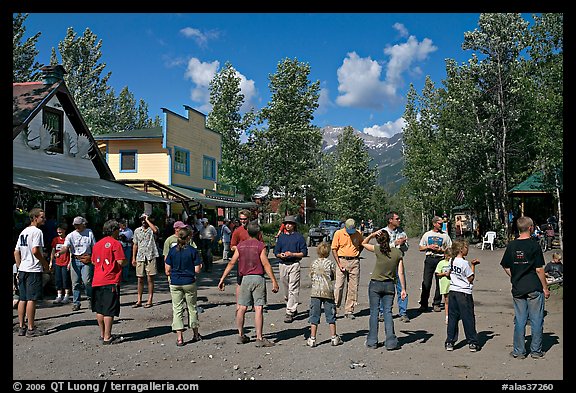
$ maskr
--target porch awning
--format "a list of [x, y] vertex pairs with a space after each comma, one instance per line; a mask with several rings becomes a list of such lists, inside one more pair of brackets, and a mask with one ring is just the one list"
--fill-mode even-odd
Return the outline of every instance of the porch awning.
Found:
[[172, 189], [177, 192], [187, 196], [191, 199], [201, 204], [219, 207], [225, 207], [248, 208], [255, 207], [258, 205], [256, 203], [252, 202], [243, 201], [227, 199], [223, 199], [207, 196], [201, 193], [190, 190], [182, 187], [174, 186], [168, 186], [168, 188]]
[[71, 175], [48, 172], [21, 168], [13, 168], [13, 184], [25, 188], [33, 190], [59, 194], [83, 196], [92, 196], [119, 199], [125, 199], [141, 201], [152, 203], [165, 203], [170, 202], [169, 200], [150, 194], [116, 182], [97, 178], [90, 178]]

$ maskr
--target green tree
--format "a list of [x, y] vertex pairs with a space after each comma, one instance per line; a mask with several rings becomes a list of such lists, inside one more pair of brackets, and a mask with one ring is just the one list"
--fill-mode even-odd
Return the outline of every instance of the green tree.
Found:
[[259, 115], [259, 121], [267, 126], [253, 131], [253, 140], [255, 144], [256, 161], [265, 175], [271, 191], [281, 192], [286, 200], [293, 198], [297, 200], [303, 197], [306, 185], [310, 185], [314, 177], [313, 172], [317, 170], [321, 148], [322, 135], [318, 127], [312, 125], [314, 111], [318, 108], [319, 90], [319, 81], [312, 82], [309, 80], [310, 66], [295, 59], [285, 59], [278, 63], [277, 72], [269, 77], [270, 81], [271, 100], [261, 111]]
[[35, 59], [39, 52], [36, 48], [36, 43], [41, 35], [41, 31], [29, 38], [24, 43], [22, 40], [26, 30], [24, 23], [29, 14], [18, 13], [13, 15], [13, 82], [22, 82], [35, 81], [40, 79], [40, 74], [38, 71], [40, 65]]
[[485, 57], [478, 64], [477, 86], [482, 91], [482, 100], [481, 104], [482, 120], [490, 134], [495, 161], [495, 172], [497, 176], [491, 184], [493, 198], [491, 204], [492, 221], [503, 221], [507, 230], [509, 225], [507, 211], [509, 210], [507, 193], [509, 188], [511, 174], [521, 171], [526, 159], [524, 147], [526, 143], [524, 126], [528, 125], [523, 120], [523, 109], [525, 108], [523, 87], [524, 75], [523, 59], [521, 55], [527, 47], [528, 22], [523, 19], [520, 14], [504, 13], [481, 14], [479, 20], [479, 28], [465, 33], [462, 48], [477, 51]]
[[240, 85], [241, 80], [238, 73], [228, 61], [222, 70], [218, 72], [210, 83], [210, 101], [212, 109], [207, 118], [207, 127], [222, 135], [222, 161], [219, 167], [219, 182], [235, 185], [240, 192], [248, 196], [255, 190], [254, 177], [254, 170], [251, 164], [251, 150], [241, 144], [241, 138], [254, 122], [254, 112], [250, 111], [243, 116], [240, 113], [240, 109], [244, 102], [244, 96], [241, 92]]
[[100, 62], [102, 41], [87, 27], [82, 36], [78, 36], [72, 27], [68, 27], [65, 39], [57, 45], [62, 59], [62, 64], [67, 73], [65, 77], [65, 81], [83, 117], [93, 134], [99, 134], [108, 132], [115, 127], [112, 126], [116, 121], [115, 116], [115, 102], [110, 99], [108, 82], [111, 72], [102, 75], [107, 64]]
[[353, 218], [358, 220], [370, 217], [373, 213], [371, 204], [374, 195], [377, 191], [376, 186], [377, 171], [369, 166], [371, 159], [363, 141], [359, 136], [355, 135], [352, 127], [346, 126], [338, 137], [337, 145], [333, 154], [335, 163], [332, 169], [332, 176], [330, 180], [330, 193], [328, 197], [328, 206], [342, 218]]

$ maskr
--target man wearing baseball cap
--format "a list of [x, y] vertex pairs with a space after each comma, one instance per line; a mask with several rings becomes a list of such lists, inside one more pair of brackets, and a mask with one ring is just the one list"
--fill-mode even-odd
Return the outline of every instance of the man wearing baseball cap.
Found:
[[308, 249], [304, 237], [298, 232], [296, 232], [296, 216], [286, 216], [283, 222], [285, 226], [286, 232], [280, 234], [274, 248], [274, 253], [276, 257], [280, 259], [279, 268], [280, 281], [286, 301], [286, 313], [284, 323], [291, 323], [297, 314], [297, 307], [299, 302], [300, 280], [300, 260], [308, 255]]
[[[163, 249], [164, 261], [168, 255], [170, 249], [176, 245], [178, 240], [178, 231], [182, 228], [188, 227], [185, 223], [181, 221], [176, 221], [173, 225], [174, 233], [164, 240]], [[197, 248], [197, 247], [192, 238], [191, 238], [189, 243], [192, 247]]]
[[55, 254], [56, 257], [69, 251], [71, 255], [70, 271], [71, 275], [73, 294], [73, 311], [78, 311], [81, 306], [81, 294], [82, 282], [84, 285], [87, 298], [91, 300], [92, 294], [92, 280], [94, 272], [94, 268], [91, 262], [92, 249], [96, 243], [95, 237], [91, 229], [87, 228], [87, 220], [81, 216], [74, 217], [73, 224], [76, 229], [68, 234], [60, 251]]
[[357, 304], [360, 270], [360, 254], [363, 249], [362, 243], [364, 239], [362, 234], [356, 230], [355, 220], [350, 218], [345, 221], [345, 227], [335, 231], [331, 247], [333, 255], [338, 267], [336, 271], [335, 294], [335, 299], [336, 307], [339, 309], [342, 303], [344, 282], [347, 282], [347, 289], [345, 305], [345, 316], [351, 319], [355, 319], [354, 312], [354, 308]]

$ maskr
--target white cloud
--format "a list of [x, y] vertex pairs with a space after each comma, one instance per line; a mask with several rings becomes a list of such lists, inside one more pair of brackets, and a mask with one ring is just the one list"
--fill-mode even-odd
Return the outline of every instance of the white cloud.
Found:
[[220, 36], [220, 32], [216, 30], [212, 30], [203, 32], [195, 28], [189, 27], [185, 27], [180, 30], [180, 33], [187, 38], [191, 38], [195, 40], [198, 46], [204, 48], [207, 46], [209, 40], [216, 39]]
[[355, 52], [347, 53], [347, 58], [345, 58], [341, 67], [337, 70], [337, 74], [339, 83], [338, 90], [340, 94], [336, 100], [337, 104], [342, 106], [359, 107], [365, 107], [377, 109], [383, 109], [385, 101], [393, 100], [395, 95], [395, 91], [393, 87], [380, 80], [382, 69], [381, 65], [370, 58], [361, 58]]
[[384, 49], [384, 53], [390, 56], [390, 60], [387, 67], [386, 76], [386, 81], [396, 86], [403, 84], [402, 72], [408, 71], [413, 62], [425, 60], [429, 54], [437, 50], [437, 47], [433, 45], [431, 40], [427, 38], [420, 42], [413, 36], [410, 36], [406, 42], [402, 44], [398, 44]]
[[403, 131], [403, 129], [406, 123], [402, 117], [392, 122], [393, 121], [389, 121], [382, 125], [374, 125], [371, 127], [363, 129], [363, 133], [378, 137], [385, 137], [389, 138], [394, 135]]
[[[413, 36], [409, 36], [405, 42], [384, 48], [383, 52], [391, 58], [387, 63], [377, 61], [369, 57], [361, 57], [355, 52], [348, 53], [341, 66], [337, 71], [339, 85], [338, 89], [339, 95], [336, 100], [337, 104], [341, 106], [368, 108], [382, 110], [387, 105], [396, 104], [402, 100], [397, 92], [404, 84], [404, 73], [409, 72], [419, 76], [422, 71], [416, 63], [424, 60], [433, 52], [437, 50], [430, 39], [426, 38], [420, 42]], [[408, 32], [402, 24], [396, 23], [393, 27], [403, 36], [407, 36]], [[384, 78], [381, 62], [386, 65]]]
[[318, 102], [319, 106], [316, 111], [316, 113], [321, 114], [326, 113], [329, 109], [335, 105], [330, 99], [329, 94], [329, 89], [325, 88], [321, 88], [320, 91], [319, 98]]
[[[188, 62], [184, 77], [190, 80], [196, 85], [191, 89], [190, 98], [201, 105], [197, 109], [205, 113], [210, 112], [212, 108], [210, 102], [210, 93], [209, 89], [210, 83], [218, 71], [220, 65], [219, 61], [207, 62], [202, 62], [196, 58], [191, 58]], [[244, 93], [244, 104], [240, 110], [242, 112], [246, 111], [253, 106], [257, 96], [257, 91], [254, 81], [248, 79], [236, 70], [236, 74], [240, 79], [240, 88], [243, 95]]]
[[240, 112], [243, 113], [247, 112], [251, 108], [256, 106], [256, 101], [258, 93], [255, 85], [255, 81], [247, 79], [244, 75], [240, 73], [236, 69], [236, 76], [240, 78], [240, 86], [241, 92], [244, 96], [244, 102], [241, 108], [240, 107]]
[[398, 22], [393, 25], [394, 30], [395, 29], [396, 29], [401, 37], [406, 37], [409, 35], [408, 31], [405, 26], [401, 23]]

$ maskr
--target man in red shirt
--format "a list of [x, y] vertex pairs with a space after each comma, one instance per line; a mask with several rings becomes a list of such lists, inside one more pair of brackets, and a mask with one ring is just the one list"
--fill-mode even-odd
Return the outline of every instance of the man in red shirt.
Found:
[[96, 312], [97, 321], [100, 328], [100, 334], [101, 340], [104, 345], [119, 343], [122, 339], [117, 336], [113, 336], [111, 332], [115, 316], [119, 316], [120, 310], [120, 284], [122, 273], [122, 269], [128, 262], [125, 256], [121, 242], [118, 241], [120, 228], [120, 224], [115, 220], [107, 220], [103, 226], [103, 234], [105, 237], [98, 241], [93, 248], [91, 263], [94, 264], [94, 274], [92, 284], [93, 289], [91, 303], [92, 311]]

